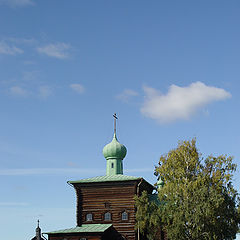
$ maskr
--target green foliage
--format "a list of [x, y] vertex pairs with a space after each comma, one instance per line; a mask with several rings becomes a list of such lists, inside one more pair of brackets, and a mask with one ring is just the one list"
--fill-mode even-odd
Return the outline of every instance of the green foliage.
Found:
[[137, 209], [136, 215], [137, 223], [135, 227], [137, 231], [139, 227], [139, 229], [141, 234], [147, 236], [148, 240], [152, 240], [156, 239], [157, 233], [161, 230], [160, 227], [162, 225], [160, 216], [158, 213], [159, 208], [158, 207], [154, 202], [150, 202], [149, 199], [148, 193], [144, 190], [142, 194], [140, 197], [135, 196], [136, 205]]
[[[235, 239], [240, 221], [239, 206], [239, 200], [237, 191], [233, 188], [232, 181], [233, 174], [236, 169], [236, 165], [232, 163], [232, 157], [223, 156], [223, 155], [216, 157], [210, 156], [205, 159], [202, 158], [196, 147], [196, 139], [189, 141], [180, 142], [177, 148], [170, 151], [167, 155], [161, 156], [159, 163], [155, 170], [155, 174], [164, 180], [164, 186], [158, 192], [159, 200], [166, 203], [152, 210], [151, 203], [147, 200], [145, 192], [141, 197], [137, 198], [137, 221], [139, 221], [139, 226], [142, 232], [148, 229], [159, 229], [159, 223], [163, 224], [165, 230], [167, 231], [168, 239], [188, 240], [226, 240]], [[151, 220], [153, 211], [155, 216], [156, 222]], [[139, 201], [142, 201], [140, 205]]]

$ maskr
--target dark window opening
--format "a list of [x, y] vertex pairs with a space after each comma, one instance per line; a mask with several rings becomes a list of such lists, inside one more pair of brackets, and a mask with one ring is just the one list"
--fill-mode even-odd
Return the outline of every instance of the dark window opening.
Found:
[[114, 168], [114, 163], [113, 164], [112, 162], [111, 167]]

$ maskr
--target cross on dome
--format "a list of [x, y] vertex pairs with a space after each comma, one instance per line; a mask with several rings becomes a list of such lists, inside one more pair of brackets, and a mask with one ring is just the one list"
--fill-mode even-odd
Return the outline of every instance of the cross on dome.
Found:
[[114, 133], [116, 136], [116, 121], [118, 118], [116, 114], [116, 113], [113, 114], [114, 120]]

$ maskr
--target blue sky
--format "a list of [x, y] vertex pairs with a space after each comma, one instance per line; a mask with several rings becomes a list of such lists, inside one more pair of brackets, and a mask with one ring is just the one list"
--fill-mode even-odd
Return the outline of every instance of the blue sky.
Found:
[[[34, 236], [37, 219], [39, 219], [43, 231], [48, 231], [75, 226], [75, 191], [65, 182], [93, 176], [104, 175], [106, 162], [102, 154], [104, 145], [111, 141], [113, 132], [113, 120], [112, 115], [115, 111], [119, 117], [117, 128], [118, 139], [129, 149], [124, 164], [125, 174], [143, 177], [151, 183], [156, 181], [153, 172], [160, 156], [176, 146], [179, 140], [186, 140], [196, 137], [199, 150], [204, 156], [225, 154], [234, 156], [235, 162], [239, 164], [240, 154], [239, 146], [240, 140], [239, 129], [240, 115], [239, 111], [240, 71], [240, 28], [240, 1], [141, 1], [96, 1], [68, 1], [0, 0], [0, 138], [0, 213], [1, 237], [8, 240], [26, 240]], [[239, 190], [239, 169], [234, 176], [235, 187]]]

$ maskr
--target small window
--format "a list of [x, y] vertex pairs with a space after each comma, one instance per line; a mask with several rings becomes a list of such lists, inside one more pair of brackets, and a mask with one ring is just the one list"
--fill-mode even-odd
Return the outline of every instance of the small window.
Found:
[[112, 162], [111, 167], [114, 168], [114, 163], [113, 164]]
[[110, 212], [106, 212], [104, 215], [104, 220], [107, 221], [111, 220], [111, 213]]
[[93, 219], [93, 217], [91, 213], [88, 213], [86, 216], [86, 221], [92, 221]]
[[122, 220], [128, 220], [128, 214], [125, 210], [122, 214]]

